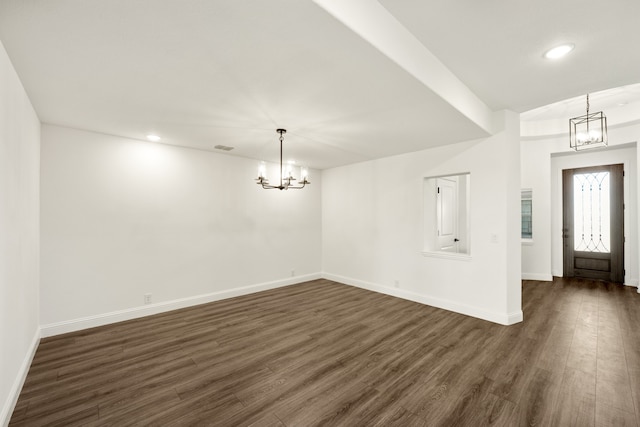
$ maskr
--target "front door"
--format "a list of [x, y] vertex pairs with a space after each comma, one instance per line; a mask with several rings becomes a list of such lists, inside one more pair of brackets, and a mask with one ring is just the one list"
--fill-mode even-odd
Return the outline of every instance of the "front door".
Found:
[[623, 164], [563, 170], [563, 219], [564, 277], [579, 277], [605, 280], [618, 283], [624, 283], [624, 233]]

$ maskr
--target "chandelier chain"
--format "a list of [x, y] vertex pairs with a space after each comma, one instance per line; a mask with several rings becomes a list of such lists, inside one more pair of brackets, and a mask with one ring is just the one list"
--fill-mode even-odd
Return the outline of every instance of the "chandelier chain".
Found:
[[595, 113], [590, 113], [590, 96], [587, 92], [586, 97], [586, 115], [579, 116], [569, 119], [569, 123], [570, 127], [569, 131], [570, 147], [577, 151], [582, 149], [599, 147], [608, 145], [607, 128], [607, 122], [606, 117], [602, 111]]

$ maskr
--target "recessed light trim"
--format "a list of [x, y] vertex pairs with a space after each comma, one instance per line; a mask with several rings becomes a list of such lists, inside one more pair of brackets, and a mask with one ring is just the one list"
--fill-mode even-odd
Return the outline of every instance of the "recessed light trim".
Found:
[[563, 44], [550, 49], [543, 54], [546, 59], [559, 59], [565, 56], [569, 53], [574, 49], [575, 45], [571, 43], [566, 43], [568, 44]]
[[154, 142], [158, 142], [162, 139], [158, 136], [153, 134], [149, 134], [145, 137], [150, 141]]

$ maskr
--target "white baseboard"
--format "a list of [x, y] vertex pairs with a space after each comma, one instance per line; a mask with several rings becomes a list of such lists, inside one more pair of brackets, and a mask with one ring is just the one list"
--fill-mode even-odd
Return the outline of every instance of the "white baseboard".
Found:
[[372, 291], [404, 299], [470, 316], [504, 325], [510, 325], [523, 321], [523, 315], [521, 310], [513, 313], [500, 313], [488, 311], [480, 308], [443, 299], [420, 294], [401, 289], [388, 287], [355, 279], [323, 272], [322, 277], [326, 279], [353, 286]]
[[553, 281], [553, 277], [551, 274], [535, 273], [524, 273], [523, 271], [522, 276], [522, 280], [544, 281]]
[[188, 307], [249, 294], [318, 279], [322, 277], [320, 273], [313, 273], [279, 280], [200, 295], [152, 304], [70, 320], [41, 326], [42, 337], [47, 337], [128, 320]]
[[624, 285], [628, 286], [637, 287], [639, 286], [639, 280], [636, 278], [631, 278], [629, 279], [625, 279], [625, 281]]
[[40, 329], [37, 329], [23, 361], [18, 372], [5, 402], [0, 413], [0, 424], [4, 427], [8, 426], [16, 404], [25, 381], [40, 340], [41, 334]]

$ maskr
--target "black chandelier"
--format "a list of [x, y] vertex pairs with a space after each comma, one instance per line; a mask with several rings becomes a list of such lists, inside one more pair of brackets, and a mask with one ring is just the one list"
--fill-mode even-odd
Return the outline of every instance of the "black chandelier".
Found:
[[608, 145], [607, 130], [607, 122], [606, 117], [602, 111], [595, 113], [589, 113], [589, 96], [587, 93], [586, 100], [586, 112], [587, 114], [570, 119], [570, 147], [577, 151], [584, 149], [602, 147]]
[[293, 183], [298, 180], [293, 177], [293, 165], [290, 163], [283, 165], [283, 136], [286, 132], [286, 129], [278, 129], [276, 130], [280, 135], [279, 139], [280, 143], [280, 185], [270, 185], [269, 181], [266, 177], [266, 165], [263, 161], [260, 165], [258, 178], [256, 179], [257, 184], [261, 185], [263, 189], [277, 189], [281, 190], [294, 189], [300, 189], [304, 188], [306, 184], [310, 184], [308, 177], [308, 169], [304, 167], [301, 167], [299, 185], [294, 185]]

